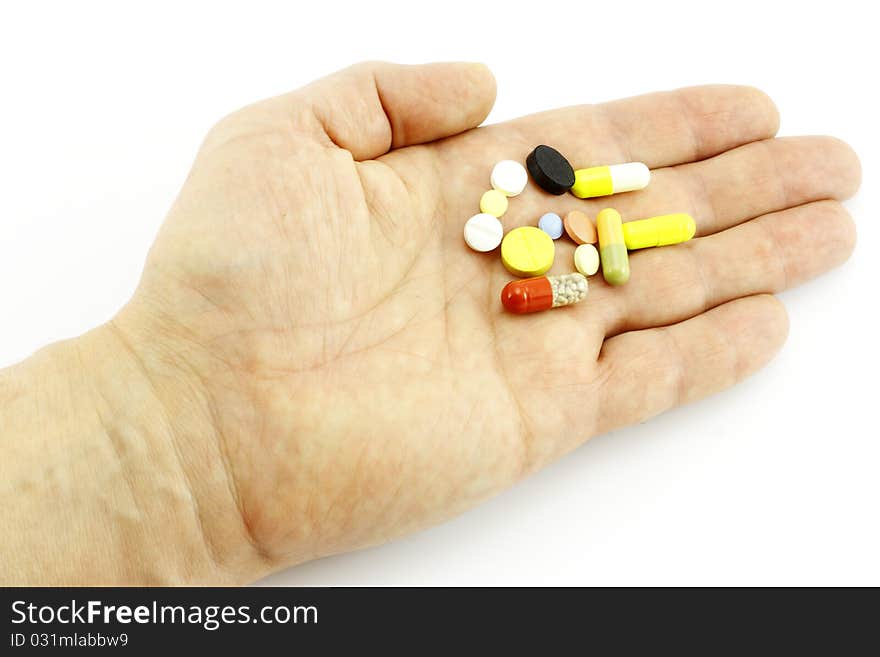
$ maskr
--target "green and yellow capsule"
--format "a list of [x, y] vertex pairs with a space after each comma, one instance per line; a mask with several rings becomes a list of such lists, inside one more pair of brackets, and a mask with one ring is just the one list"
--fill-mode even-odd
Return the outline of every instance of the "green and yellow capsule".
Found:
[[627, 249], [624, 237], [621, 216], [617, 211], [610, 207], [599, 212], [596, 222], [603, 276], [607, 283], [617, 286], [625, 284], [629, 280], [630, 274], [630, 269]]

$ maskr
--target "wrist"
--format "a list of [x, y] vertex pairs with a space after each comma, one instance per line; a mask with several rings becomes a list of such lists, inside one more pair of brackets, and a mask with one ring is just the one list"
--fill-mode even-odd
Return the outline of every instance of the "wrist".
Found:
[[78, 338], [50, 346], [23, 363], [3, 372], [0, 382], [0, 424], [11, 438], [3, 476], [1, 524], [10, 540], [11, 561], [0, 569], [0, 580], [28, 584], [237, 584], [262, 574], [264, 565], [249, 542], [235, 499], [234, 486], [220, 456], [211, 408], [202, 385], [158, 344], [145, 343], [116, 320]]

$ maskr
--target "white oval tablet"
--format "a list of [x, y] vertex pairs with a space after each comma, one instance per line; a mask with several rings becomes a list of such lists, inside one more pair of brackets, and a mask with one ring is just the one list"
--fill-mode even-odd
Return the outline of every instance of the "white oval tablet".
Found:
[[591, 276], [597, 273], [600, 262], [599, 253], [593, 244], [582, 244], [576, 248], [574, 255], [574, 263], [577, 270], [585, 276]]
[[528, 174], [524, 166], [513, 160], [502, 160], [495, 165], [492, 171], [490, 179], [492, 187], [510, 197], [520, 194], [524, 189], [528, 180]]
[[494, 216], [486, 213], [480, 213], [471, 217], [464, 226], [464, 238], [468, 246], [475, 251], [484, 252], [491, 251], [499, 246], [503, 237], [503, 226], [500, 220]]

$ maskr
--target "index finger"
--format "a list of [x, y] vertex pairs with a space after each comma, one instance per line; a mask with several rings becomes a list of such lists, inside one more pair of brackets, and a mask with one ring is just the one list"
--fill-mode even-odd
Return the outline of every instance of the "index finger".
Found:
[[729, 85], [709, 85], [655, 93], [594, 105], [572, 106], [531, 115], [496, 126], [521, 136], [526, 148], [545, 143], [555, 147], [567, 157], [575, 169], [606, 164], [639, 161], [655, 168], [702, 160], [747, 143], [772, 137], [778, 131], [779, 115], [775, 105], [765, 93], [753, 87]]

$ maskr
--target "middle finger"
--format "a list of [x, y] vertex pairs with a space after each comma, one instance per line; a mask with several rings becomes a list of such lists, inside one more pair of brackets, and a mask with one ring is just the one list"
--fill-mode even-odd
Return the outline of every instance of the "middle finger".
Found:
[[509, 227], [530, 224], [544, 212], [552, 211], [563, 215], [572, 209], [580, 209], [592, 217], [605, 207], [617, 208], [625, 221], [678, 212], [686, 212], [695, 217], [698, 237], [719, 232], [761, 215], [823, 199], [844, 200], [854, 193], [859, 184], [860, 168], [857, 157], [849, 146], [835, 138], [817, 136], [772, 139], [748, 144], [703, 161], [653, 170], [650, 185], [641, 191], [585, 200], [578, 199], [570, 195], [552, 196], [536, 188], [513, 202], [504, 220]]

